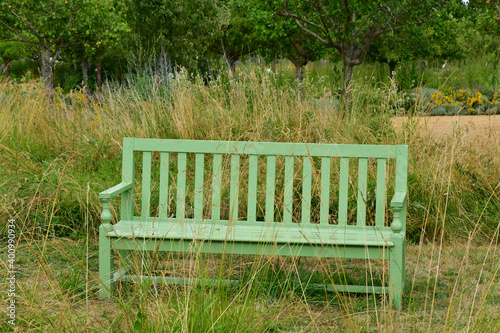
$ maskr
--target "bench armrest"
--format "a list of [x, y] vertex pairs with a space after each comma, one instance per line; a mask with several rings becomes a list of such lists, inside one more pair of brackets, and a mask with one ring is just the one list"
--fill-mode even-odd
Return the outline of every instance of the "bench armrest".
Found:
[[102, 199], [110, 199], [117, 195], [122, 193], [132, 188], [133, 183], [125, 183], [121, 183], [116, 185], [106, 190], [99, 193], [99, 198]]
[[404, 206], [406, 204], [407, 198], [407, 192], [396, 192], [393, 197], [391, 201], [391, 208], [394, 210], [401, 210]]
[[119, 194], [131, 189], [133, 185], [131, 182], [123, 183], [123, 182], [110, 188], [104, 191], [99, 194], [99, 198], [101, 199], [103, 206], [103, 210], [101, 216], [102, 221], [104, 225], [109, 225], [112, 219], [112, 215], [110, 211], [110, 199]]

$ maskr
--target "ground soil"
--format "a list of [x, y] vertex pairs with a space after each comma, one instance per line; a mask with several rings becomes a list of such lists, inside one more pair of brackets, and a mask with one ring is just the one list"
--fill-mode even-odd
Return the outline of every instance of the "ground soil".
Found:
[[488, 146], [492, 149], [500, 149], [500, 115], [482, 116], [441, 116], [419, 117], [394, 117], [391, 120], [396, 131], [400, 131], [404, 129], [415, 130], [421, 135], [437, 140], [453, 136], [458, 136], [466, 145], [478, 148]]

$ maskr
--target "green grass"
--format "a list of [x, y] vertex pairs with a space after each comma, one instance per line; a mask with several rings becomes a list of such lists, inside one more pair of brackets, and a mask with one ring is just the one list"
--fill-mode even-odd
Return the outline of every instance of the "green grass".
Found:
[[[392, 311], [388, 303], [388, 297], [345, 294], [325, 291], [320, 285], [326, 280], [330, 283], [339, 268], [348, 279], [363, 280], [366, 264], [361, 260], [342, 263], [337, 260], [313, 259], [305, 260], [243, 256], [223, 257], [214, 255], [182, 254], [157, 259], [164, 273], [203, 277], [240, 278], [240, 285], [222, 285], [213, 287], [188, 285], [182, 286], [145, 283], [121, 283], [118, 288], [115, 301], [102, 300], [97, 297], [97, 249], [93, 242], [53, 239], [48, 241], [33, 241], [18, 248], [18, 257], [24, 260], [17, 263], [18, 281], [17, 325], [24, 330], [68, 331], [114, 331], [231, 332], [332, 331], [369, 331], [388, 330], [423, 331], [438, 329], [457, 331], [496, 331], [499, 327], [498, 314], [499, 249], [495, 245], [474, 246], [423, 244], [408, 246], [406, 286], [403, 309], [399, 312]], [[4, 292], [1, 299], [8, 298]], [[3, 329], [10, 327], [3, 323]]]

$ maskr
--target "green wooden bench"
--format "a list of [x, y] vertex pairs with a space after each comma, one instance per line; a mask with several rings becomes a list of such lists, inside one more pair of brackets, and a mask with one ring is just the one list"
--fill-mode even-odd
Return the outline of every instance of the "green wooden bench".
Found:
[[[99, 244], [99, 271], [102, 297], [111, 297], [116, 281], [133, 280], [135, 276], [128, 276], [126, 269], [116, 270], [115, 254], [130, 251], [162, 251], [264, 255], [372, 259], [389, 260], [388, 280], [380, 287], [368, 282], [366, 286], [339, 285], [329, 286], [331, 290], [361, 293], [389, 293], [394, 307], [401, 308], [405, 269], [405, 246], [408, 146], [247, 142], [124, 138], [123, 145], [122, 182], [99, 194], [103, 207]], [[121, 204], [119, 222], [111, 224], [110, 200], [120, 194]]]

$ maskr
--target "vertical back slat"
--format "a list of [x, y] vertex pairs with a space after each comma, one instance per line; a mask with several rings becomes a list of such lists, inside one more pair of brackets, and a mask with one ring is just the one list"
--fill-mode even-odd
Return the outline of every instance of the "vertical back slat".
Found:
[[340, 158], [340, 168], [339, 191], [339, 200], [338, 223], [339, 225], [343, 225], [347, 224], [348, 199], [349, 177], [349, 158]]
[[[134, 182], [134, 143], [133, 138], [124, 138], [123, 143], [122, 170], [122, 182]], [[134, 186], [132, 189], [123, 193], [121, 197], [121, 220], [131, 220], [134, 214]]]
[[239, 190], [240, 166], [240, 156], [234, 153], [231, 157], [231, 164], [230, 187], [229, 220], [238, 220], [238, 212], [239, 202], [238, 198]]
[[377, 172], [376, 195], [376, 211], [375, 224], [378, 229], [384, 227], [385, 214], [386, 196], [386, 173], [387, 159], [377, 159]]
[[152, 152], [148, 151], [144, 151], [143, 154], [142, 177], [142, 194], [141, 213], [141, 217], [150, 217], [150, 210], [151, 188], [151, 162]]
[[301, 220], [303, 224], [309, 223], [311, 214], [311, 195], [312, 173], [312, 165], [310, 156], [305, 156], [303, 160], [303, 172], [302, 195], [302, 203]]
[[293, 190], [294, 160], [294, 156], [285, 156], [285, 169], [284, 192], [284, 205], [283, 218], [283, 222], [292, 222], [293, 202]]
[[368, 158], [359, 158], [358, 177], [358, 187], [357, 210], [357, 219], [358, 225], [362, 226], [366, 226], [366, 221], [367, 189], [367, 174]]
[[198, 153], [195, 160], [195, 179], [194, 202], [194, 217], [195, 221], [200, 222], [203, 220], [203, 200], [204, 178], [204, 154]]
[[212, 211], [211, 218], [214, 220], [220, 220], [221, 202], [221, 197], [222, 175], [222, 154], [214, 154], [213, 163], [213, 168], [212, 191]]
[[257, 171], [258, 165], [258, 155], [249, 155], [249, 164], [248, 187], [248, 192], [247, 215], [247, 221], [252, 222], [256, 222], [257, 195], [257, 189], [258, 169]]
[[408, 146], [398, 146], [397, 150], [396, 167], [395, 192], [407, 192], [407, 182], [408, 160]]
[[[395, 190], [397, 192], [407, 192], [408, 162], [408, 146], [398, 146], [397, 150], [396, 165], [396, 169]], [[401, 219], [403, 227], [402, 232], [404, 235], [406, 231], [406, 213], [403, 213]], [[406, 210], [406, 206], [404, 209]]]
[[162, 152], [160, 155], [160, 173], [159, 196], [159, 217], [166, 217], [168, 214], [169, 192], [169, 152]]
[[176, 214], [176, 218], [181, 219], [185, 218], [186, 194], [186, 164], [187, 154], [185, 153], [178, 153], [178, 161], [177, 184], [177, 193]]
[[270, 155], [267, 158], [267, 169], [266, 192], [266, 197], [265, 220], [267, 222], [274, 222], [274, 215], [275, 193], [275, 176], [276, 160], [276, 156]]
[[320, 224], [329, 224], [329, 204], [330, 198], [329, 194], [330, 188], [330, 165], [331, 159], [328, 157], [322, 157], [321, 174], [321, 184], [320, 207]]

